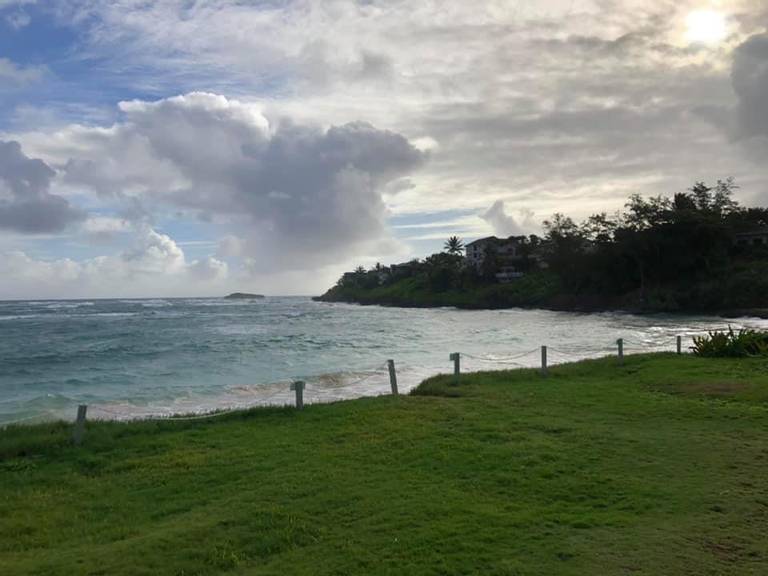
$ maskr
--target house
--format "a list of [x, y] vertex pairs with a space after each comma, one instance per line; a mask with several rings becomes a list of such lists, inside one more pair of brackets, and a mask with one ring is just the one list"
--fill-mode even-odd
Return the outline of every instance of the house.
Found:
[[473, 241], [465, 246], [467, 264], [477, 269], [481, 267], [489, 248], [493, 250], [498, 258], [502, 260], [513, 260], [521, 257], [520, 250], [521, 242], [520, 237], [511, 237], [507, 239], [500, 239], [494, 236], [491, 236]]
[[498, 269], [495, 275], [498, 282], [503, 283], [508, 283], [524, 275], [521, 269], [526, 257], [522, 249], [526, 237], [512, 236], [506, 239], [502, 239], [492, 236], [476, 240], [466, 245], [466, 261], [468, 266], [480, 271], [489, 251], [493, 251]]
[[763, 227], [735, 234], [734, 242], [737, 246], [741, 246], [745, 247], [750, 246], [768, 246], [768, 227]]

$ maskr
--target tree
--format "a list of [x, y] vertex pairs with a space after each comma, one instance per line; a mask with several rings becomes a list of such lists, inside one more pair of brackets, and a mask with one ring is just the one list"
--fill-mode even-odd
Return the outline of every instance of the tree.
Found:
[[462, 260], [461, 256], [457, 254], [445, 253], [437, 253], [426, 258], [424, 262], [430, 287], [433, 291], [440, 292], [450, 289], [459, 283], [459, 276], [461, 268]]
[[738, 210], [738, 203], [732, 199], [733, 192], [739, 188], [732, 177], [725, 180], [718, 180], [716, 185], [713, 187], [707, 185], [703, 182], [696, 182], [690, 190], [692, 197], [697, 209], [702, 212], [709, 213], [719, 217]]
[[545, 220], [543, 224], [546, 240], [557, 243], [563, 240], [572, 239], [576, 237], [580, 237], [580, 233], [579, 228], [570, 217], [565, 216], [560, 213], [555, 213], [551, 220]]
[[733, 192], [739, 188], [731, 176], [724, 181], [718, 180], [717, 184], [714, 189], [714, 194], [712, 200], [712, 210], [718, 215], [726, 215], [739, 210], [739, 206], [737, 202], [732, 199]]
[[677, 212], [690, 212], [695, 211], [697, 207], [695, 199], [690, 194], [686, 193], [676, 193], [673, 200], [673, 209]]
[[650, 229], [661, 225], [668, 221], [672, 207], [672, 203], [669, 199], [662, 196], [651, 197], [646, 200], [638, 194], [633, 194], [629, 199], [625, 206], [628, 210], [624, 215], [624, 222], [625, 226], [636, 231]]
[[464, 245], [462, 240], [456, 236], [452, 236], [444, 243], [444, 248], [447, 253], [453, 255], [461, 255], [464, 249]]
[[590, 216], [581, 226], [581, 232], [587, 240], [600, 243], [606, 243], [612, 241], [614, 233], [618, 226], [618, 219], [610, 219], [605, 212]]

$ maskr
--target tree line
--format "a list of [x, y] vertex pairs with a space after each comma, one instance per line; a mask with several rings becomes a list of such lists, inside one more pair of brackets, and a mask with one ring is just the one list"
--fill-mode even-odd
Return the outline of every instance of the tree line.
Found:
[[622, 294], [638, 290], [641, 300], [651, 288], [673, 284], [682, 285], [717, 279], [731, 270], [738, 259], [765, 258], [764, 249], [738, 246], [735, 241], [737, 233], [768, 227], [768, 210], [764, 208], [743, 208], [732, 197], [737, 187], [733, 179], [719, 180], [713, 187], [699, 181], [688, 191], [675, 194], [672, 198], [661, 196], [646, 198], [633, 194], [627, 202], [624, 210], [611, 215], [604, 213], [594, 214], [579, 224], [561, 213], [544, 222], [548, 262], [563, 282], [564, 288], [573, 293]]
[[[645, 197], [636, 194], [629, 197], [623, 209], [611, 214], [604, 212], [594, 214], [580, 222], [559, 212], [543, 222], [543, 234], [514, 237], [519, 250], [513, 265], [521, 272], [555, 277], [561, 293], [610, 298], [631, 293], [640, 304], [672, 287], [680, 304], [670, 303], [670, 308], [684, 306], [686, 299], [700, 308], [717, 307], [725, 297], [726, 283], [732, 291], [753, 293], [750, 298], [741, 298], [751, 304], [767, 297], [757, 294], [768, 280], [757, 282], [749, 280], [764, 263], [768, 269], [768, 246], [740, 246], [734, 241], [738, 233], [768, 228], [768, 209], [743, 207], [732, 197], [738, 187], [730, 177], [711, 186], [698, 181], [688, 190], [669, 197], [661, 196]], [[389, 268], [378, 265], [369, 271], [362, 267], [340, 279], [338, 286], [367, 289], [399, 282], [405, 279], [416, 279], [423, 288], [437, 292], [451, 290], [466, 291], [496, 282], [496, 272], [510, 262], [498, 257], [491, 243], [479, 268], [468, 266], [463, 256], [464, 244], [460, 238], [453, 236], [445, 242], [444, 251], [407, 264]], [[735, 288], [734, 282], [740, 279], [744, 281]]]

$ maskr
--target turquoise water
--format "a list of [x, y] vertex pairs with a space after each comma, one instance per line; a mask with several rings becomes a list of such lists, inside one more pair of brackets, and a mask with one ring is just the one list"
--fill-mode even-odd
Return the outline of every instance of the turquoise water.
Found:
[[[390, 392], [385, 362], [390, 357], [396, 360], [401, 391], [405, 391], [431, 374], [453, 370], [447, 356], [452, 352], [461, 352], [463, 370], [537, 365], [540, 360], [539, 345], [548, 344], [550, 363], [614, 353], [616, 338], [625, 338], [627, 353], [651, 350], [674, 350], [675, 335], [683, 335], [688, 346], [691, 335], [727, 325], [723, 319], [703, 317], [638, 316], [617, 313], [581, 314], [534, 310], [462, 311], [451, 309], [405, 309], [317, 303], [307, 298], [270, 298], [254, 301], [229, 301], [221, 299], [186, 299], [0, 302], [0, 424], [25, 419], [72, 418], [77, 403], [88, 403], [90, 417], [119, 419], [230, 407], [291, 402], [290, 380], [307, 380], [306, 400], [314, 402]], [[746, 319], [733, 324], [768, 327], [766, 320]]]

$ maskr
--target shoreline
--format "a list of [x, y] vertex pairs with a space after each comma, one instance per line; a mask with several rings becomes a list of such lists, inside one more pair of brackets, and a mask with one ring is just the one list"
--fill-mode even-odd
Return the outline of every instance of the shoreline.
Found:
[[[729, 327], [768, 328], [766, 321], [759, 318], [740, 320], [665, 314], [601, 313], [593, 309], [558, 311], [530, 306], [491, 313], [475, 309], [383, 306], [377, 311], [340, 304], [335, 307], [308, 300], [295, 304], [248, 307], [248, 315], [212, 312], [195, 304], [150, 315], [135, 314], [125, 333], [126, 320], [113, 318], [115, 308], [94, 306], [71, 313], [65, 310], [43, 321], [12, 322], [3, 327], [21, 343], [0, 378], [10, 391], [0, 413], [0, 426], [28, 417], [36, 421], [73, 418], [79, 404], [89, 404], [89, 416], [112, 421], [265, 405], [294, 403], [289, 387], [292, 379], [307, 381], [306, 402], [327, 401], [388, 393], [389, 383], [384, 361], [394, 359], [401, 392], [432, 375], [454, 369], [447, 356], [460, 351], [462, 372], [505, 368], [503, 358], [532, 367], [538, 364], [541, 344], [550, 347], [550, 363], [601, 356], [615, 351], [617, 338], [626, 339], [627, 353], [669, 351], [680, 334], [688, 347], [692, 336]], [[78, 345], [40, 357], [35, 347], [23, 343], [41, 328], [64, 330], [75, 322], [98, 326], [99, 330]], [[164, 346], [147, 346], [133, 335], [154, 326], [155, 342]], [[189, 340], [177, 346], [175, 335], [181, 317]], [[345, 328], [328, 335], [319, 319]], [[287, 321], [273, 334], [270, 327], [276, 317]], [[41, 388], [25, 387], [36, 380], [52, 382]], [[510, 357], [534, 350], [538, 351], [523, 359]], [[358, 384], [357, 380], [376, 372], [374, 379]], [[102, 341], [105, 335], [114, 337], [111, 343]], [[275, 367], [270, 364], [272, 357], [280, 361]], [[167, 367], [158, 376], [157, 365]], [[467, 332], [453, 329], [465, 325]], [[96, 367], [96, 377], [87, 370]]]
[[314, 296], [311, 300], [322, 303], [339, 303], [363, 306], [378, 306], [390, 308], [417, 309], [429, 309], [450, 308], [460, 310], [483, 311], [506, 310], [536, 310], [560, 312], [570, 312], [578, 314], [589, 314], [610, 313], [629, 314], [641, 316], [665, 315], [678, 316], [710, 316], [729, 319], [751, 318], [768, 319], [768, 308], [724, 309], [696, 309], [672, 310], [586, 305], [571, 306], [554, 304], [546, 305], [484, 306], [467, 304], [430, 304], [410, 302], [364, 301], [349, 299], [328, 299], [323, 296]]
[[[289, 387], [289, 382], [253, 386], [252, 388], [268, 390], [267, 400], [278, 400], [274, 402], [257, 401], [250, 404], [224, 404], [208, 408], [174, 411], [165, 413], [148, 411], [140, 414], [118, 414], [110, 404], [89, 403], [85, 421], [97, 424], [134, 424], [200, 420], [253, 413], [262, 410], [272, 410], [295, 409], [295, 394]], [[376, 393], [367, 393], [362, 389], [356, 390], [357, 394], [343, 395], [330, 395], [326, 392], [351, 386], [356, 383], [320, 388], [316, 384], [327, 378], [320, 376], [315, 379], [315, 384], [304, 389], [304, 406], [322, 406], [392, 396], [388, 376], [383, 374], [387, 382], [378, 382]], [[4, 423], [0, 421], [0, 430], [57, 425], [72, 425], [77, 408], [73, 405], [70, 419], [61, 411], [61, 416], [42, 417], [34, 416]], [[503, 359], [493, 366], [479, 370], [465, 369], [470, 358], [462, 359], [462, 377], [475, 377], [482, 374], [516, 373], [533, 370], [538, 374], [541, 368], [535, 364], [539, 360], [537, 355], [531, 365], [505, 365]], [[423, 369], [416, 379], [398, 376], [399, 396], [418, 395], [418, 389], [433, 379], [450, 378], [449, 370], [442, 372]], [[586, 361], [596, 362], [609, 361], [614, 355], [604, 354], [564, 360], [550, 359], [548, 367], [566, 368]], [[649, 350], [644, 352], [626, 354], [624, 358], [635, 358], [671, 355], [672, 351]], [[336, 375], [323, 375], [332, 377]]]

